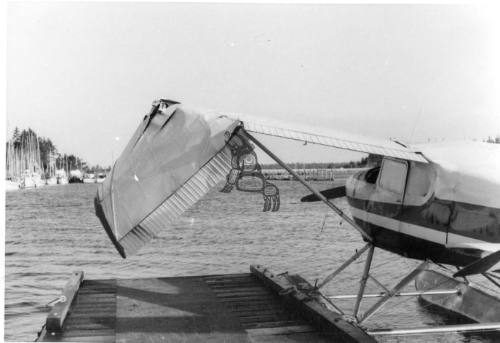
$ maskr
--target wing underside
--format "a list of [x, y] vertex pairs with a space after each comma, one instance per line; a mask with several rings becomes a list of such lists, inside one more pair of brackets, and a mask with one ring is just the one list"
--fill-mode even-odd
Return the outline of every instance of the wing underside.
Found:
[[230, 160], [230, 156], [224, 149], [218, 153], [197, 172], [193, 175], [179, 188], [130, 231], [120, 239], [120, 244], [128, 254], [133, 254], [153, 238], [158, 235], [161, 230], [174, 224], [179, 217], [205, 195], [209, 192], [209, 190], [220, 182], [224, 180], [231, 167]]
[[338, 132], [330, 132], [309, 127], [305, 129], [298, 127], [304, 125], [285, 125], [278, 123], [269, 124], [253, 117], [245, 116], [237, 116], [239, 120], [243, 123], [243, 127], [250, 132], [278, 137], [327, 146], [354, 151], [385, 156], [420, 162], [427, 163], [427, 161], [422, 154], [390, 140], [380, 140], [356, 136]]

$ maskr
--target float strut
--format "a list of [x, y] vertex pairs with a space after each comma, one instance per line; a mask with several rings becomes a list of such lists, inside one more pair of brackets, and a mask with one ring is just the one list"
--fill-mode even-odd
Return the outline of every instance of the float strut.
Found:
[[376, 329], [368, 331], [368, 334], [373, 335], [399, 335], [422, 334], [433, 334], [437, 333], [458, 332], [477, 332], [496, 331], [500, 330], [500, 323], [496, 322], [497, 323], [482, 323], [464, 324], [446, 325], [434, 327], [409, 328], [407, 329]]
[[491, 276], [486, 273], [482, 273], [482, 275], [496, 286], [500, 288], [500, 283], [499, 283], [492, 278]]
[[360, 281], [360, 286], [359, 288], [353, 315], [356, 319], [357, 317], [361, 301], [363, 297], [364, 292], [366, 285], [367, 280], [369, 276], [369, 273], [374, 252], [374, 246], [370, 244], [369, 247], [370, 247], [365, 263], [365, 265], [362, 277]]
[[337, 269], [326, 277], [322, 282], [317, 285], [317, 289], [319, 289], [329, 282], [337, 275], [341, 272], [353, 262], [361, 256], [371, 245], [370, 243], [367, 243], [364, 247], [357, 251], [356, 252], [352, 257], [347, 260]]
[[[425, 291], [421, 292], [402, 292], [394, 294], [394, 297], [417, 296], [430, 295], [448, 295], [457, 294], [461, 291], [458, 289], [452, 289], [448, 290]], [[357, 295], [327, 295], [326, 298], [331, 299], [350, 299], [357, 298]], [[382, 293], [367, 294], [363, 294], [363, 298], [380, 298], [385, 296], [388, 292], [380, 292]]]
[[370, 317], [384, 305], [389, 300], [410, 282], [424, 269], [426, 268], [429, 262], [425, 261], [422, 263], [410, 273], [405, 277], [393, 288], [387, 293], [376, 303], [360, 318], [359, 323], [361, 323], [366, 320]]

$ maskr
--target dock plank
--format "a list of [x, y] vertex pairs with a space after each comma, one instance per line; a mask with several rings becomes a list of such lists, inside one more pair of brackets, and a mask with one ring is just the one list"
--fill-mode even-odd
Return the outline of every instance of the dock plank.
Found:
[[[312, 343], [310, 342], [319, 343], [328, 343], [334, 342], [331, 337], [317, 332], [309, 332], [303, 333], [297, 332], [299, 333], [283, 334], [255, 335], [250, 335], [252, 340], [257, 343]], [[341, 340], [336, 342], [342, 342]]]
[[[64, 323], [61, 330], [51, 330], [49, 326], [39, 341], [47, 341], [64, 342], [69, 341], [92, 342], [109, 342], [114, 341], [115, 337], [116, 307], [116, 280], [107, 280], [103, 281], [99, 280], [83, 280], [80, 285], [78, 292], [74, 298]], [[87, 287], [98, 287], [105, 284], [106, 294], [95, 294], [95, 292], [88, 292]]]
[[316, 329], [309, 325], [295, 325], [293, 326], [285, 326], [269, 328], [263, 328], [249, 329], [245, 330], [251, 335], [279, 335], [297, 333], [311, 332], [315, 332]]
[[117, 342], [163, 341], [174, 342], [221, 341], [230, 342], [250, 342], [248, 336], [241, 325], [238, 319], [228, 312], [221, 301], [215, 297], [209, 286], [200, 278], [187, 279], [180, 277], [176, 278], [130, 280], [119, 280], [117, 287], [118, 306], [117, 311]]
[[88, 342], [117, 342], [121, 343], [144, 342], [164, 342], [195, 343], [200, 342], [255, 343], [332, 342], [332, 336], [319, 331], [313, 323], [298, 315], [299, 311], [292, 309], [276, 289], [270, 287], [258, 277], [251, 273], [158, 278], [91, 280], [83, 280], [77, 293], [74, 298], [61, 331], [52, 331], [42, 330], [38, 341], [69, 342], [75, 341]]
[[274, 321], [262, 322], [248, 323], [244, 325], [247, 330], [250, 329], [255, 329], [260, 328], [258, 329], [269, 328], [273, 328], [290, 326], [305, 325], [306, 323], [305, 321], [299, 320], [283, 320], [281, 321]]

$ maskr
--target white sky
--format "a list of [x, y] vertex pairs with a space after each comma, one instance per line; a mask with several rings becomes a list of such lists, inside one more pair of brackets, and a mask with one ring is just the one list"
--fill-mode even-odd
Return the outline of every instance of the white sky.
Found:
[[[168, 98], [200, 107], [252, 114], [328, 127], [381, 138], [395, 137], [410, 142], [443, 139], [483, 138], [500, 134], [500, 34], [497, 8], [449, 5], [413, 6], [407, 5], [314, 5], [118, 3], [26, 3], [8, 3], [7, 42], [7, 137], [15, 126], [32, 128], [42, 136], [50, 137], [61, 152], [75, 153], [91, 163], [110, 164], [112, 154], [117, 157], [155, 98]], [[306, 153], [295, 150], [301, 145], [280, 143], [276, 152], [288, 161], [335, 161], [360, 157], [340, 150], [308, 148]]]

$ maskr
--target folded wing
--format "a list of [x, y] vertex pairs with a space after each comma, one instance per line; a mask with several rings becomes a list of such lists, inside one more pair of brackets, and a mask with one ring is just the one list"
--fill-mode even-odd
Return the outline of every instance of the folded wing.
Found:
[[225, 144], [239, 123], [233, 120], [210, 113], [204, 113], [167, 101], [160, 101], [144, 119], [99, 190], [95, 200], [96, 213], [119, 253], [124, 257], [134, 253], [157, 234], [159, 230], [169, 227], [181, 214], [207, 193], [209, 189], [225, 178], [231, 167], [230, 160], [231, 156]]
[[110, 238], [123, 258], [134, 253], [163, 229], [171, 226], [177, 218], [202, 197], [213, 187], [225, 179], [231, 170], [231, 150], [228, 143], [238, 129], [242, 129], [256, 133], [297, 140], [339, 148], [412, 160], [426, 162], [422, 155], [394, 142], [388, 141], [378, 141], [353, 137], [316, 129], [279, 123], [274, 124], [255, 117], [196, 110], [170, 100], [161, 100], [153, 103], [153, 109], [146, 115], [123, 152], [115, 163], [110, 174], [98, 190], [95, 202], [96, 213]]

